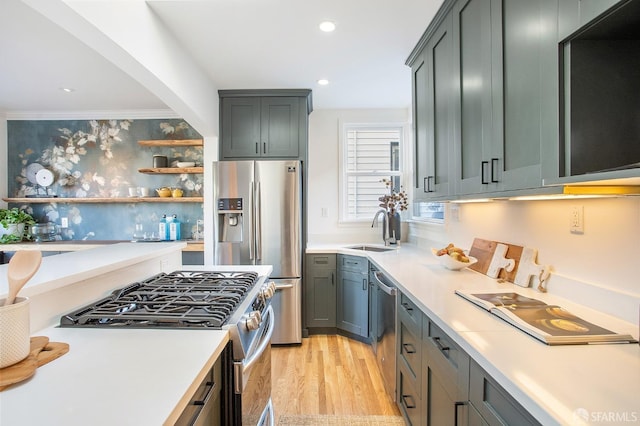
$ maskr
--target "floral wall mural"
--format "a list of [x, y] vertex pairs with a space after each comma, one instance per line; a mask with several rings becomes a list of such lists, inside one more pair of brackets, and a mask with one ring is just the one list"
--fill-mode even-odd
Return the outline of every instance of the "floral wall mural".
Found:
[[[60, 226], [59, 239], [72, 240], [86, 239], [107, 240], [127, 240], [144, 235], [150, 237], [157, 232], [158, 224], [163, 214], [170, 216], [175, 214], [180, 221], [183, 239], [191, 238], [196, 230], [196, 223], [203, 218], [202, 203], [172, 203], [135, 202], [97, 204], [89, 203], [57, 202], [57, 198], [113, 198], [136, 197], [147, 190], [154, 197], [156, 188], [164, 187], [181, 188], [187, 197], [201, 197], [204, 189], [202, 174], [144, 174], [137, 171], [143, 168], [151, 168], [154, 154], [168, 156], [169, 167], [179, 161], [190, 161], [202, 166], [202, 146], [140, 146], [137, 140], [180, 139], [201, 139], [200, 135], [181, 119], [154, 120], [120, 120], [8, 121], [8, 193], [11, 198], [48, 198], [46, 203], [10, 203], [29, 211], [39, 223], [52, 222]], [[43, 187], [35, 177], [42, 168], [52, 173], [51, 184]]]

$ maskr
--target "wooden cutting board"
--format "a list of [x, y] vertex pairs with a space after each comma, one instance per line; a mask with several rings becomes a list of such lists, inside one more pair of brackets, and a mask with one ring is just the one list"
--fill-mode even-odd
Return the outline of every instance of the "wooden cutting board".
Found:
[[469, 255], [478, 259], [478, 262], [470, 266], [469, 268], [486, 275], [496, 254], [496, 250], [499, 243], [508, 247], [506, 253], [500, 253], [500, 257], [515, 260], [515, 267], [509, 272], [502, 268], [498, 272], [497, 277], [513, 283], [518, 269], [519, 262], [523, 251], [523, 247], [502, 242], [487, 240], [475, 238], [472, 246], [469, 252]]
[[49, 337], [39, 336], [30, 337], [30, 352], [28, 357], [20, 362], [10, 366], [0, 369], [0, 392], [13, 384], [26, 380], [35, 374], [37, 368], [60, 357], [69, 351], [69, 346], [67, 343], [53, 342], [49, 342]]

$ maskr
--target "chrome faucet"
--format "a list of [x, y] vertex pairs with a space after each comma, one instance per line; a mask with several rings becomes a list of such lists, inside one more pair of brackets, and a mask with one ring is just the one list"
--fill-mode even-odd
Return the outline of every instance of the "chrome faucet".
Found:
[[379, 216], [381, 213], [383, 217], [382, 236], [385, 247], [391, 244], [395, 244], [395, 238], [390, 236], [391, 233], [389, 229], [389, 221], [386, 209], [381, 209], [375, 213], [374, 218], [372, 224], [372, 228], [377, 225]]

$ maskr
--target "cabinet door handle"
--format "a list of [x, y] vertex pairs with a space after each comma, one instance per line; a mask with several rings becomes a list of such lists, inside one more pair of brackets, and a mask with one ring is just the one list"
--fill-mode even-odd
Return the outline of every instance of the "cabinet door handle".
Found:
[[405, 310], [409, 312], [409, 313], [413, 311], [413, 307], [412, 309], [409, 304], [405, 302], [403, 302], [402, 305]]
[[266, 142], [263, 142], [263, 153], [266, 154]]
[[363, 278], [363, 289], [365, 292], [368, 288], [368, 280], [367, 278]]
[[415, 401], [412, 395], [402, 395], [403, 404], [404, 404], [406, 408], [411, 409], [417, 408], [416, 407]]
[[406, 353], [411, 354], [417, 353], [416, 352], [416, 350], [414, 346], [410, 343], [403, 343], [402, 346]]
[[485, 172], [487, 167], [489, 163], [488, 161], [482, 161], [481, 164], [481, 183], [483, 184], [487, 184], [489, 183], [485, 178], [486, 173]]
[[497, 169], [498, 167], [498, 163], [499, 159], [497, 158], [492, 158], [491, 161], [491, 182], [494, 183], [498, 183], [499, 181], [497, 177], [496, 176]]
[[335, 274], [332, 270], [331, 275], [331, 284], [332, 286], [335, 285]]
[[434, 190], [432, 188], [431, 183], [434, 179], [434, 176], [428, 176], [424, 178], [423, 183], [423, 192], [428, 193], [434, 192]]
[[463, 424], [463, 422], [464, 416], [459, 415], [459, 408], [461, 407], [465, 407], [467, 403], [461, 402], [455, 402], [454, 405], [455, 414], [454, 417], [455, 419], [454, 424], [457, 425]]
[[255, 144], [255, 153], [258, 154], [259, 154], [259, 144], [257, 141]]
[[441, 340], [440, 342], [440, 337], [433, 337], [433, 340], [436, 345], [441, 352], [448, 351], [450, 350], [450, 347], [442, 345]]

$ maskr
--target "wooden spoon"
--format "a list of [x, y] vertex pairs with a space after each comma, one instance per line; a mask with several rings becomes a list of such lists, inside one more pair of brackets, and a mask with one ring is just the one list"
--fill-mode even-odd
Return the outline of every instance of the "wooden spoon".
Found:
[[5, 301], [4, 306], [13, 304], [18, 293], [29, 279], [36, 273], [40, 266], [42, 259], [42, 255], [40, 251], [36, 250], [23, 250], [21, 251], [17, 251], [10, 260], [7, 273], [9, 287], [9, 291]]

